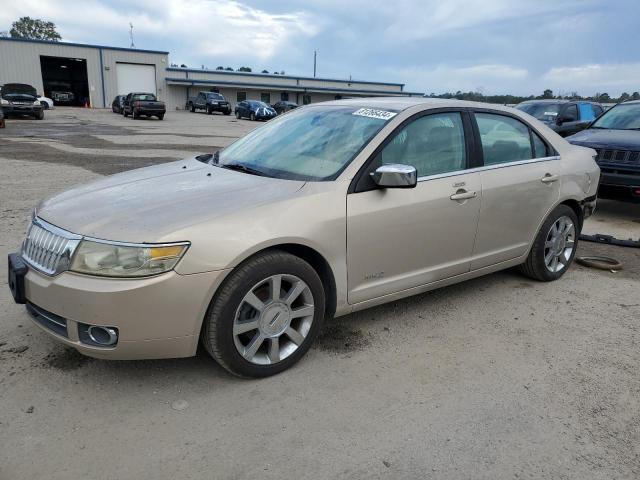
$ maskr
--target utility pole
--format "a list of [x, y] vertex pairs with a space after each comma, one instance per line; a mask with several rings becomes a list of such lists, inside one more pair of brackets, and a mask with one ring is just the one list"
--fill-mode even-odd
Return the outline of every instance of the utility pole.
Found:
[[130, 37], [131, 43], [130, 48], [135, 48], [135, 46], [133, 38], [133, 29], [134, 27], [132, 23], [131, 22], [129, 23], [130, 27]]
[[313, 75], [314, 79], [316, 77], [316, 73], [317, 57], [317, 51], [314, 51], [314, 56], [313, 71]]

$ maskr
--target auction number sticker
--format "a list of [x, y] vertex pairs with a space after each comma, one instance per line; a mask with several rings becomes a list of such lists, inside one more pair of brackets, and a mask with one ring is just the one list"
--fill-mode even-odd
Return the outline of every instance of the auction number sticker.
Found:
[[388, 111], [374, 109], [368, 108], [362, 108], [352, 113], [354, 115], [366, 117], [378, 119], [387, 121], [397, 115], [397, 113]]

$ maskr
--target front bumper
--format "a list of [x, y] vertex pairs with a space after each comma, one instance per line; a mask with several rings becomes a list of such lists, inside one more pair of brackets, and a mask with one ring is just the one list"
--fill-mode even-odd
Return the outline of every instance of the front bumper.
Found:
[[5, 115], [33, 115], [38, 113], [42, 111], [43, 109], [42, 105], [20, 105], [13, 104], [9, 105], [2, 105], [2, 109]]
[[601, 173], [599, 187], [599, 196], [604, 198], [621, 199], [627, 199], [640, 201], [640, 171], [636, 173], [616, 170], [604, 167], [601, 167]]
[[[172, 271], [158, 276], [138, 279], [119, 279], [94, 277], [67, 272], [51, 277], [42, 274], [30, 268], [24, 278], [25, 294], [28, 308], [36, 325], [58, 341], [74, 348], [86, 355], [98, 358], [125, 360], [187, 357], [195, 354], [202, 322], [213, 294], [227, 271], [220, 271], [186, 275], [181, 275]], [[115, 327], [118, 332], [118, 343], [112, 347], [93, 346], [82, 340], [82, 330], [86, 325]], [[53, 323], [46, 321], [38, 315], [59, 321]]]

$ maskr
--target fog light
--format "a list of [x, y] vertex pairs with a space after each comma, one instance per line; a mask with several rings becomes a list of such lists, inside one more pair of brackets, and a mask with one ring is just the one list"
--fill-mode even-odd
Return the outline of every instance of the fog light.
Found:
[[78, 335], [80, 342], [93, 346], [108, 347], [112, 347], [116, 345], [118, 341], [118, 329], [114, 327], [89, 325], [78, 323]]

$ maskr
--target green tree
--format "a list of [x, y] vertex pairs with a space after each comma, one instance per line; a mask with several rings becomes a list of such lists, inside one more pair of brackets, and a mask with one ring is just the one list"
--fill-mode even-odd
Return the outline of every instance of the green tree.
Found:
[[237, 69], [238, 72], [252, 72], [252, 69], [249, 67], [243, 66]]
[[218, 66], [217, 65], [216, 70], [224, 70], [224, 67], [222, 66]]
[[265, 69], [266, 70], [264, 70], [260, 73], [266, 74], [270, 73]]
[[631, 96], [631, 99], [636, 100], [640, 99], [640, 93], [638, 92], [633, 92]]
[[49, 21], [45, 21], [38, 19], [33, 19], [29, 17], [22, 17], [13, 23], [9, 33], [12, 38], [18, 38], [42, 40], [57, 41], [61, 40], [61, 36], [57, 31], [54, 23]]
[[553, 92], [551, 89], [548, 89], [544, 90], [542, 97], [544, 99], [553, 99], [554, 97]]
[[228, 71], [233, 71], [235, 70], [231, 67], [227, 67], [223, 70]]
[[624, 92], [620, 95], [619, 100], [619, 102], [623, 102], [628, 100], [632, 97], [626, 92]]

